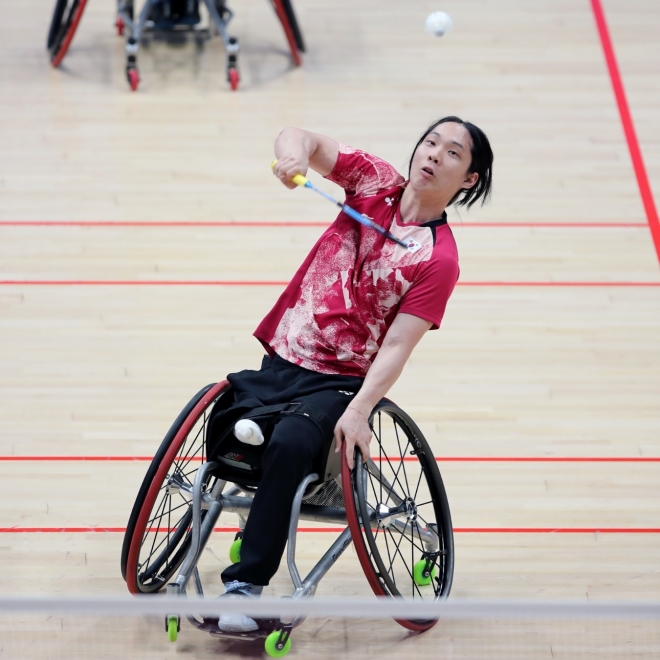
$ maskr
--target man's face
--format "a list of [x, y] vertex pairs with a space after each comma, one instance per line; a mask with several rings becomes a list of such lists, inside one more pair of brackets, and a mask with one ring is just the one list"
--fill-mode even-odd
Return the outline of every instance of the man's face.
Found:
[[429, 192], [450, 199], [462, 188], [471, 188], [476, 182], [479, 176], [475, 173], [468, 173], [471, 162], [471, 137], [463, 125], [452, 122], [445, 122], [433, 128], [418, 147], [413, 157], [410, 175], [411, 186], [418, 192]]

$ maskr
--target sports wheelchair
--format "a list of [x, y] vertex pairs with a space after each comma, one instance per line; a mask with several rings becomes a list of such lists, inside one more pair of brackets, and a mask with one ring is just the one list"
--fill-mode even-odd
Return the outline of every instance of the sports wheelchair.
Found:
[[[227, 27], [233, 15], [225, 0], [146, 0], [135, 19], [135, 0], [117, 0], [117, 15], [115, 25], [118, 36], [126, 36], [126, 74], [128, 83], [133, 91], [137, 90], [140, 80], [137, 64], [137, 57], [140, 43], [148, 43], [149, 36], [165, 38], [174, 41], [183, 40], [188, 32], [193, 34], [198, 47], [202, 46], [204, 41], [210, 38], [212, 29], [221, 36], [227, 56], [227, 79], [232, 90], [237, 90], [240, 78], [238, 68], [239, 40], [228, 34]], [[47, 46], [53, 68], [59, 66], [67, 52], [82, 16], [87, 0], [56, 0], [47, 40]], [[302, 62], [300, 53], [305, 52], [305, 44], [290, 0], [270, 0], [277, 17], [282, 25], [295, 66], [300, 66]], [[200, 1], [205, 5], [209, 15], [209, 28], [200, 28], [201, 19], [199, 8]]]
[[[365, 464], [356, 450], [354, 470], [349, 469], [344, 452], [329, 451], [322, 475], [311, 473], [299, 484], [293, 501], [288, 536], [286, 562], [294, 588], [291, 598], [299, 599], [313, 596], [320, 581], [352, 541], [362, 569], [375, 595], [410, 599], [435, 600], [447, 598], [451, 588], [454, 564], [453, 532], [447, 498], [436, 460], [419, 428], [406, 413], [385, 398], [375, 408], [369, 420], [372, 430], [371, 457]], [[204, 387], [187, 404], [168, 431], [147, 472], [130, 515], [122, 547], [121, 570], [131, 594], [153, 594], [166, 587], [169, 594], [184, 596], [191, 580], [198, 595], [204, 594], [197, 564], [222, 511], [238, 515], [238, 529], [227, 560], [239, 562], [241, 537], [258, 481], [252, 469], [237, 452], [216, 451], [208, 456], [210, 430], [215, 415], [233, 404], [232, 388], [227, 381]], [[303, 616], [290, 620], [259, 620], [259, 631], [247, 633], [220, 633], [217, 619], [188, 616], [190, 624], [213, 635], [246, 639], [264, 638], [267, 655], [282, 657], [291, 647], [291, 631], [305, 620]], [[303, 580], [296, 565], [296, 535], [299, 519], [343, 525], [344, 529]], [[436, 620], [397, 619], [398, 624], [412, 631], [425, 631], [435, 624]], [[180, 626], [179, 616], [169, 616], [165, 625], [170, 641], [176, 641]]]

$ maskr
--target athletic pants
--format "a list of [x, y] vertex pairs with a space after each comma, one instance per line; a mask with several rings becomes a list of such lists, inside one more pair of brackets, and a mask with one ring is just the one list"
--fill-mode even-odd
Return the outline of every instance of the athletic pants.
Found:
[[331, 422], [331, 432], [324, 434], [314, 422], [301, 415], [289, 414], [281, 416], [275, 426], [263, 457], [263, 475], [256, 492], [244, 532], [241, 548], [241, 561], [228, 567], [221, 575], [224, 583], [235, 580], [266, 586], [277, 571], [286, 545], [292, 504], [298, 486], [306, 476], [313, 472], [322, 473], [328, 450], [334, 451], [332, 430], [363, 382], [363, 378], [315, 373], [293, 364], [276, 355], [272, 358], [265, 357], [261, 371], [248, 370], [228, 376], [236, 401], [257, 399], [263, 406], [296, 401], [304, 402], [323, 409]]

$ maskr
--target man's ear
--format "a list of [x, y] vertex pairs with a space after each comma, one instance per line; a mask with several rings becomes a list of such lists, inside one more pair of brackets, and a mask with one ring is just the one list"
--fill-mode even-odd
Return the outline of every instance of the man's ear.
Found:
[[465, 189], [469, 189], [473, 187], [477, 183], [479, 176], [477, 172], [471, 172], [465, 179], [461, 187], [461, 188]]

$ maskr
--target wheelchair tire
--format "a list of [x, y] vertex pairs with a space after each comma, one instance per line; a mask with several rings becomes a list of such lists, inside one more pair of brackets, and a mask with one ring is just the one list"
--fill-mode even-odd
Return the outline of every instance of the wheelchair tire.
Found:
[[[289, 4], [290, 11], [288, 14], [284, 4], [285, 0], [271, 0], [272, 4], [277, 16], [281, 23], [290, 49], [293, 61], [296, 66], [302, 66], [302, 61], [294, 28], [289, 19], [289, 14], [293, 16], [294, 22], [295, 20], [291, 5]], [[298, 34], [302, 40], [299, 29], [295, 21], [296, 28], [298, 28]]]
[[124, 537], [121, 556], [121, 571], [130, 592], [134, 594], [155, 593], [165, 586], [184, 559], [190, 544], [190, 527], [192, 519], [191, 502], [178, 492], [169, 490], [173, 484], [184, 483], [192, 487], [197, 470], [205, 460], [206, 427], [212, 406], [230, 387], [226, 380], [214, 385], [207, 386], [198, 392], [185, 407], [170, 428], [149, 467], [131, 512]]
[[[347, 517], [357, 555], [369, 583], [376, 596], [389, 596], [403, 599], [436, 601], [448, 597], [453, 579], [454, 557], [453, 533], [448, 501], [438, 466], [426, 440], [417, 426], [407, 414], [390, 401], [382, 400], [374, 410], [370, 419], [372, 430], [371, 461], [364, 465], [358, 450], [355, 455], [355, 469], [349, 470], [345, 452], [342, 452], [342, 484], [351, 484], [343, 489]], [[438, 619], [425, 620], [397, 619], [398, 623], [409, 630], [421, 632], [433, 626]], [[433, 551], [422, 541], [422, 534], [435, 542]], [[363, 525], [362, 521], [372, 519], [372, 524]], [[423, 571], [425, 579], [419, 579]], [[420, 568], [422, 559], [425, 565]]]
[[283, 9], [289, 22], [295, 41], [297, 47], [300, 52], [304, 53], [306, 50], [301, 30], [298, 23], [293, 7], [290, 0], [281, 0]]
[[75, 33], [83, 13], [87, 0], [56, 0], [55, 8], [53, 14], [47, 38], [47, 49], [49, 52], [52, 66], [56, 67], [60, 64], [67, 52]]

